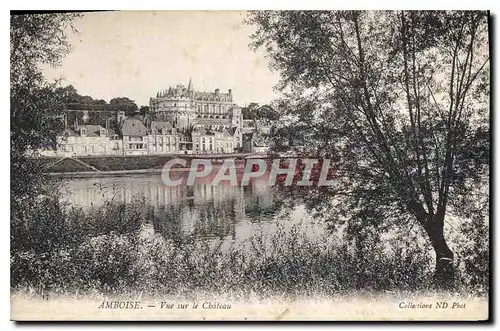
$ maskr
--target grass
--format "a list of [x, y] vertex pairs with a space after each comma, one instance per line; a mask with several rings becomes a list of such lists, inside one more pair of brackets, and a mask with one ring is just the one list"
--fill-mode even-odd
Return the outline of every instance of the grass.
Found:
[[[175, 155], [146, 155], [142, 156], [114, 156], [94, 157], [90, 156], [84, 157], [78, 157], [78, 159], [101, 171], [131, 170], [152, 169], [162, 169], [166, 162], [176, 157]], [[48, 171], [58, 173], [71, 172], [92, 171], [92, 169], [84, 166], [76, 161], [69, 159], [60, 162], [48, 168]], [[43, 165], [48, 166], [59, 159], [52, 157], [50, 158], [40, 158], [38, 161]]]
[[[169, 154], [165, 155], [146, 155], [134, 156], [130, 155], [110, 156], [88, 156], [76, 157], [72, 159], [66, 159], [51, 165], [60, 159], [60, 157], [46, 157], [38, 158], [37, 161], [41, 167], [47, 167], [48, 172], [58, 173], [73, 172], [94, 171], [90, 168], [85, 166], [74, 160], [77, 159], [101, 171], [139, 170], [150, 169], [162, 169], [167, 162], [176, 158], [183, 158], [188, 160], [192, 158], [199, 158], [200, 156], [196, 154]], [[239, 156], [234, 159], [243, 159]], [[174, 165], [174, 167], [181, 167], [178, 165]]]
[[[92, 296], [138, 293], [151, 296], [192, 296], [196, 293], [210, 293], [214, 295], [228, 295], [240, 299], [253, 298], [316, 296], [329, 297], [354, 293], [382, 293], [388, 291], [426, 292], [432, 290], [432, 259], [427, 246], [395, 236], [393, 242], [367, 243], [360, 252], [348, 240], [336, 241], [329, 234], [313, 239], [300, 231], [300, 227], [279, 225], [275, 233], [256, 232], [244, 245], [228, 245], [221, 238], [203, 242], [191, 236], [168, 238], [161, 235], [145, 235], [143, 230], [148, 221], [146, 207], [143, 201], [125, 205], [111, 200], [103, 206], [84, 213], [81, 209], [61, 207], [55, 200], [48, 199], [40, 202], [35, 218], [28, 222], [13, 221], [11, 229], [11, 287], [13, 291], [34, 294], [51, 293], [63, 295], [76, 293]], [[487, 277], [472, 289], [467, 284], [468, 274], [458, 273], [456, 291], [483, 293], [487, 290]], [[387, 245], [405, 249], [387, 250]]]

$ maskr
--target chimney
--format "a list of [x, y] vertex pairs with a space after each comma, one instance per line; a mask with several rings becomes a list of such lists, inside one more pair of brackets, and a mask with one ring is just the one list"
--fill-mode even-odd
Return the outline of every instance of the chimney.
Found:
[[228, 89], [228, 93], [231, 97], [232, 93], [232, 89]]
[[218, 88], [216, 89], [215, 90], [215, 94], [218, 95], [220, 91]]

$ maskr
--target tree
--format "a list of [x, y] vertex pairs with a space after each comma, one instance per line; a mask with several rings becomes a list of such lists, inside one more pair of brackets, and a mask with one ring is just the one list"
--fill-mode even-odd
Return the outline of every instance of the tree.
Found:
[[68, 104], [79, 104], [83, 103], [82, 98], [82, 96], [78, 94], [77, 90], [71, 85], [67, 85], [69, 86], [61, 87], [56, 87], [55, 92], [59, 97], [63, 103]]
[[124, 110], [127, 116], [136, 114], [138, 111], [138, 107], [136, 103], [132, 100], [126, 97], [117, 97], [110, 100], [110, 105], [116, 106]]
[[248, 106], [243, 108], [242, 110], [242, 114], [244, 119], [254, 119], [256, 115], [256, 113], [259, 108], [259, 104], [254, 102], [253, 102], [248, 105]]
[[[56, 84], [50, 84], [45, 81], [40, 68], [40, 64], [58, 65], [62, 57], [70, 51], [70, 46], [66, 39], [65, 31], [73, 19], [79, 15], [73, 14], [36, 14], [32, 15], [11, 15], [10, 23], [10, 85], [11, 137], [11, 218], [21, 218], [28, 208], [33, 199], [43, 192], [42, 179], [43, 171], [33, 158], [41, 148], [54, 147], [57, 143], [56, 139], [63, 127], [62, 115], [63, 105], [61, 97], [55, 92]], [[67, 92], [72, 93], [70, 87]]]
[[144, 116], [144, 115], [148, 114], [149, 110], [149, 106], [141, 106], [139, 110], [139, 114]]
[[[247, 21], [257, 28], [252, 36], [254, 48], [264, 47], [269, 55], [271, 69], [281, 72], [281, 80], [278, 86], [284, 97], [276, 102], [284, 124], [280, 130], [291, 143], [291, 148], [334, 160], [337, 186], [304, 195], [308, 206], [315, 211], [329, 211], [328, 218], [335, 222], [345, 222], [360, 235], [367, 228], [385, 229], [392, 225], [416, 222], [425, 231], [436, 254], [435, 281], [438, 286], [449, 286], [453, 280], [453, 254], [445, 240], [444, 225], [446, 217], [464, 215], [459, 203], [481, 184], [487, 186], [489, 171], [489, 86], [488, 15], [484, 12], [323, 12], [279, 11], [281, 12], [251, 12]], [[335, 199], [323, 199], [325, 194]], [[474, 207], [467, 204], [468, 213]]]
[[82, 103], [85, 105], [91, 105], [95, 104], [95, 103], [94, 99], [90, 96], [83, 96], [82, 99]]
[[264, 119], [272, 121], [275, 121], [279, 119], [279, 114], [275, 111], [271, 105], [264, 105], [260, 107], [259, 107], [256, 112], [257, 116], [255, 117], [258, 119]]
[[101, 99], [96, 99], [98, 100], [94, 100], [94, 104], [97, 105], [106, 105], [107, 103], [105, 100]]

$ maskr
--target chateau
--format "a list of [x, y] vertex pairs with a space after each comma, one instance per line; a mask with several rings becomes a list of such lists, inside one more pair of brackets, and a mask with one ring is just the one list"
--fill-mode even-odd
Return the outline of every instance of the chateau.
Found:
[[125, 155], [233, 153], [243, 149], [243, 134], [252, 133], [253, 129], [245, 126], [241, 109], [234, 101], [231, 88], [226, 94], [217, 89], [212, 92], [195, 92], [191, 78], [187, 87], [180, 84], [157, 93], [155, 98], [151, 96], [149, 112], [142, 116], [134, 115], [128, 119], [123, 111], [112, 112], [98, 109], [86, 110], [68, 110], [64, 119], [66, 128], [60, 139], [59, 147], [55, 150], [42, 151], [42, 155], [51, 156]]
[[191, 127], [201, 127], [218, 131], [235, 127], [241, 127], [242, 121], [242, 113], [240, 107], [233, 102], [232, 90], [230, 88], [227, 93], [221, 93], [219, 89], [215, 89], [214, 92], [203, 92], [195, 91], [193, 85], [191, 78], [187, 87], [180, 84], [173, 88], [171, 87], [157, 93], [155, 98], [150, 98], [150, 112], [154, 120], [171, 122], [175, 127], [181, 130]]

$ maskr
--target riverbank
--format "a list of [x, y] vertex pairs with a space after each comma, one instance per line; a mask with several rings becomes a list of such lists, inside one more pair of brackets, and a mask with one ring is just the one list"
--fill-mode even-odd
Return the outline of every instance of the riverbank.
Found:
[[128, 170], [106, 171], [79, 171], [73, 172], [69, 171], [65, 172], [53, 172], [47, 174], [52, 177], [69, 178], [96, 178], [119, 177], [123, 177], [133, 175], [149, 175], [160, 174], [162, 170], [160, 169], [140, 169], [136, 170]]
[[46, 172], [52, 174], [65, 174], [74, 177], [98, 176], [103, 174], [98, 174], [103, 171], [106, 176], [118, 176], [122, 175], [160, 172], [164, 165], [169, 161], [173, 159], [180, 158], [189, 160], [196, 158], [210, 159], [214, 162], [222, 162], [222, 160], [227, 158], [242, 159], [251, 155], [250, 153], [235, 153], [231, 154], [210, 154], [156, 155], [126, 156], [98, 156], [76, 157], [44, 157], [38, 159], [41, 167], [45, 168]]

